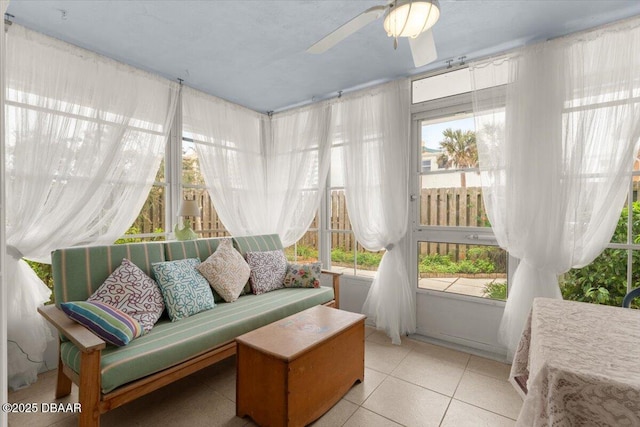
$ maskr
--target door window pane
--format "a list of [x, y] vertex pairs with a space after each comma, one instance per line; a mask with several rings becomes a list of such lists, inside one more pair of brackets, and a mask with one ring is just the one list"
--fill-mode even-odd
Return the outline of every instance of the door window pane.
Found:
[[480, 176], [478, 169], [478, 157], [473, 116], [467, 115], [421, 122], [420, 167], [419, 179], [420, 191], [420, 225], [431, 226], [490, 227], [482, 200], [482, 190]]
[[502, 249], [496, 246], [468, 245], [438, 242], [418, 242], [418, 288], [500, 300], [505, 300], [507, 293], [507, 253]]
[[467, 183], [470, 177], [476, 178], [476, 173], [456, 172], [458, 173], [449, 173], [444, 176], [437, 174], [421, 175], [420, 208], [420, 224], [428, 226], [488, 227], [490, 226], [482, 198], [482, 190], [480, 186], [463, 187], [459, 186], [441, 187], [434, 186], [442, 178], [459, 183], [462, 175], [467, 175]]

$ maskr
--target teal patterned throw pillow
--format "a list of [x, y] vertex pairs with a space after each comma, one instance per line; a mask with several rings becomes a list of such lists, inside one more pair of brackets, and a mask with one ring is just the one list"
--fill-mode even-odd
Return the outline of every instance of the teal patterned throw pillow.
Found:
[[205, 310], [212, 309], [215, 305], [213, 295], [207, 280], [195, 269], [201, 262], [197, 259], [183, 259], [173, 261], [153, 263], [152, 269], [163, 296], [166, 308], [172, 322], [185, 318]]

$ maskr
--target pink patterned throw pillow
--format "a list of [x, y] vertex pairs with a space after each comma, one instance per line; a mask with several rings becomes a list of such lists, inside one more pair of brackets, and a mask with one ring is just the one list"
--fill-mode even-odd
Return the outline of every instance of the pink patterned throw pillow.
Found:
[[257, 295], [284, 287], [283, 283], [287, 270], [287, 261], [285, 256], [283, 250], [273, 250], [275, 251], [249, 252], [246, 253], [246, 258], [251, 270], [250, 277], [252, 292]]
[[101, 302], [116, 308], [132, 317], [140, 323], [145, 333], [149, 332], [160, 317], [165, 307], [161, 292], [155, 281], [148, 276], [138, 267], [127, 259], [123, 259], [121, 264], [87, 300], [91, 302]]

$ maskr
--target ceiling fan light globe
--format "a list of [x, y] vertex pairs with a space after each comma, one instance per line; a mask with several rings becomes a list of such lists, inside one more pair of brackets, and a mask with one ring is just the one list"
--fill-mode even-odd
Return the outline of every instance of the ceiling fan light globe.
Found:
[[385, 18], [383, 24], [385, 30], [390, 37], [410, 37], [415, 38], [421, 33], [429, 29], [438, 21], [440, 14], [437, 0], [430, 1], [416, 1], [398, 2], [397, 6], [391, 9]]

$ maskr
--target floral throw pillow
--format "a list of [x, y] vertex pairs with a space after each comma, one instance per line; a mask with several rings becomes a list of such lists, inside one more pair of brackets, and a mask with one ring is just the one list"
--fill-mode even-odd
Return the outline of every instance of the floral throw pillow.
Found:
[[320, 285], [320, 281], [322, 264], [318, 262], [319, 263], [303, 264], [288, 264], [288, 268], [284, 280], [284, 286], [291, 288], [295, 287], [298, 288], [318, 288]]
[[227, 302], [233, 302], [238, 298], [250, 276], [250, 267], [242, 256], [234, 247], [231, 239], [223, 239], [214, 253], [203, 262], [197, 266], [198, 271], [205, 277], [213, 289]]
[[211, 309], [215, 306], [213, 294], [207, 280], [195, 269], [200, 263], [199, 259], [191, 258], [165, 262], [153, 263], [152, 268], [157, 281], [163, 295], [168, 314], [172, 322], [185, 318], [205, 310]]
[[143, 333], [149, 332], [160, 317], [165, 307], [162, 294], [155, 281], [148, 276], [137, 266], [125, 257], [121, 264], [86, 301], [93, 302], [101, 302], [116, 308], [132, 317], [139, 322], [143, 329]]
[[283, 287], [283, 283], [287, 270], [287, 261], [285, 256], [283, 250], [276, 250], [272, 251], [252, 252], [246, 252], [247, 262], [251, 270], [250, 275], [250, 280], [252, 292], [257, 295], [281, 288]]

